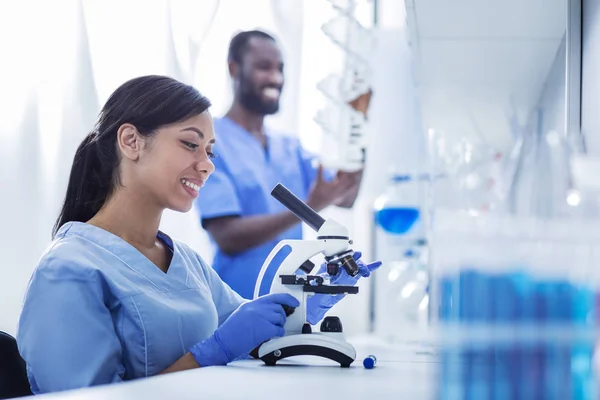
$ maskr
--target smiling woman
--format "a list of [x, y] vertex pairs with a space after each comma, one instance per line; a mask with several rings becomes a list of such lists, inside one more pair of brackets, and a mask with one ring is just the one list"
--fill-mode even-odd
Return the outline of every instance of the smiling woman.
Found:
[[144, 76], [126, 82], [113, 93], [102, 110], [95, 128], [83, 141], [75, 154], [65, 201], [54, 230], [54, 240], [37, 265], [26, 294], [17, 335], [19, 350], [26, 363], [29, 381], [35, 394], [122, 381], [203, 366], [222, 365], [249, 354], [258, 345], [274, 337], [283, 335], [286, 316], [282, 305], [297, 307], [299, 302], [289, 294], [267, 295], [252, 301], [245, 301], [222, 282], [216, 273], [193, 250], [158, 230], [164, 209], [186, 212], [190, 210], [198, 192], [215, 168], [211, 160], [215, 140], [209, 100], [192, 87], [164, 76]]
[[[207, 111], [210, 105], [210, 101], [193, 88], [166, 77], [146, 76], [128, 81], [120, 87], [110, 96], [101, 112], [95, 128], [80, 145], [75, 155], [63, 208], [54, 228], [54, 233], [68, 221], [86, 222], [96, 215], [105, 204], [115, 200], [119, 196], [114, 196], [118, 191], [125, 190], [138, 198], [140, 204], [152, 202], [155, 207], [170, 208], [180, 211], [188, 211], [193, 204], [176, 196], [181, 190], [173, 191], [173, 184], [161, 185], [157, 184], [170, 179], [180, 186], [181, 176], [175, 180], [179, 168], [179, 175], [186, 173], [206, 178], [214, 169], [208, 157], [214, 141], [212, 119]], [[198, 133], [206, 130], [206, 136]], [[198, 132], [190, 131], [190, 126]]]

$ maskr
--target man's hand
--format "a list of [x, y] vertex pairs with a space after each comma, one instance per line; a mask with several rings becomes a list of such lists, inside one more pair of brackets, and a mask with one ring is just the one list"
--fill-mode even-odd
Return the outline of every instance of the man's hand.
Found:
[[350, 172], [338, 171], [337, 176], [338, 179], [348, 181], [352, 184], [349, 190], [348, 190], [343, 198], [335, 202], [334, 205], [344, 208], [351, 208], [354, 204], [359, 192], [362, 180], [363, 174], [363, 170], [361, 169], [356, 171]]
[[307, 203], [313, 209], [318, 212], [331, 205], [343, 205], [347, 200], [359, 187], [362, 175], [362, 171], [352, 172], [346, 172], [338, 171], [335, 179], [330, 182], [323, 180], [323, 167], [319, 166], [316, 180], [311, 190]]
[[367, 92], [360, 95], [356, 98], [352, 100], [348, 103], [353, 109], [362, 113], [367, 119], [367, 114], [372, 96], [373, 92], [370, 88]]

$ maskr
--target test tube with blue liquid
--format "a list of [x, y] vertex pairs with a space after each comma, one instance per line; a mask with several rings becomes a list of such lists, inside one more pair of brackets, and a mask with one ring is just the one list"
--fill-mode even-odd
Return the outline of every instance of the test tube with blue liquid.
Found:
[[519, 224], [512, 221], [508, 233], [496, 228], [487, 231], [480, 226], [470, 232], [447, 231], [437, 235], [434, 264], [435, 288], [439, 295], [438, 309], [442, 333], [444, 326], [457, 328], [458, 340], [448, 340], [442, 350], [442, 370], [440, 376], [439, 399], [480, 399], [515, 398], [572, 399], [585, 400], [594, 398], [594, 380], [591, 366], [593, 354], [596, 313], [596, 288], [590, 281], [591, 260], [588, 252], [581, 251], [582, 245], [556, 241], [552, 232], [544, 232], [545, 237], [539, 238], [539, 232], [524, 234], [519, 230]]

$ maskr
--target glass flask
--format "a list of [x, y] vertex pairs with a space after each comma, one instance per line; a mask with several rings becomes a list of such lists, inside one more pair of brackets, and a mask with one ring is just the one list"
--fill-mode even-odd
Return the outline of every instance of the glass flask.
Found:
[[420, 202], [422, 191], [414, 180], [410, 175], [393, 174], [390, 179], [387, 187], [384, 193], [376, 199], [374, 206], [376, 225], [389, 235], [403, 235], [412, 234], [414, 230], [418, 230], [417, 226], [419, 221], [421, 205]]
[[427, 323], [428, 305], [427, 242], [425, 236], [425, 220], [422, 210], [427, 181], [422, 177], [403, 174], [392, 174], [384, 191], [374, 202], [374, 247], [377, 259], [383, 261], [382, 271], [378, 274], [375, 286], [375, 329], [380, 336], [389, 340], [402, 340], [402, 332], [406, 332], [407, 327], [423, 326]]

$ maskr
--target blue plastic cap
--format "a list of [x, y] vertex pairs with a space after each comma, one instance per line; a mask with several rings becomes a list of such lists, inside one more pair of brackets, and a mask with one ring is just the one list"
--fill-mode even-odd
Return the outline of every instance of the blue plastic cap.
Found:
[[406, 175], [396, 174], [392, 176], [391, 180], [394, 182], [400, 182], [409, 181], [413, 178], [409, 175]]
[[376, 357], [372, 355], [370, 355], [363, 360], [363, 366], [367, 369], [373, 369], [376, 363]]

